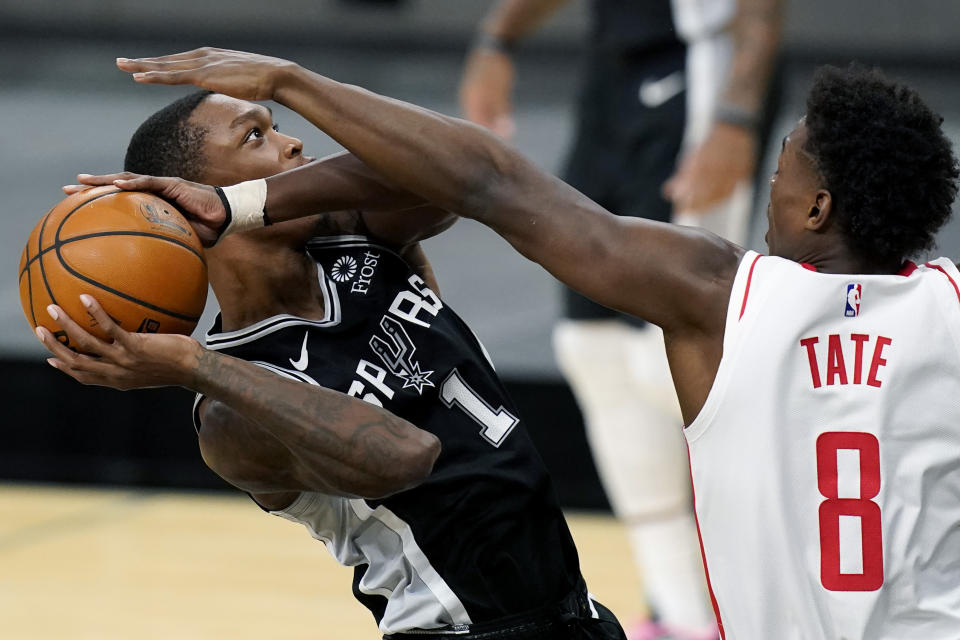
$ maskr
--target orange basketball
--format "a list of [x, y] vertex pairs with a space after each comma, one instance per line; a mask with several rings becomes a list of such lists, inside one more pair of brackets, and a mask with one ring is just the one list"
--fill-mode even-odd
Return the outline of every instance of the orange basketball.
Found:
[[94, 188], [66, 197], [42, 218], [31, 233], [21, 257], [19, 271], [20, 298], [27, 320], [33, 327], [44, 326], [70, 347], [68, 339], [45, 310], [48, 304], [55, 303], [90, 333], [102, 338], [107, 337], [80, 303], [79, 296], [85, 293], [94, 296], [121, 328], [133, 332], [189, 334], [195, 327], [204, 308], [207, 294], [207, 269], [202, 246], [190, 225], [173, 206], [153, 194], [121, 191], [110, 186]]

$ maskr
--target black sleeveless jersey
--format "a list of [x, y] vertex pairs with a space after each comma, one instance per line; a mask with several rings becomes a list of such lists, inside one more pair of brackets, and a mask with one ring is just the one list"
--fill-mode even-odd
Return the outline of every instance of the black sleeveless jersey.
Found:
[[590, 3], [592, 16], [591, 45], [604, 52], [621, 54], [636, 53], [652, 50], [678, 42], [670, 0], [594, 0]]
[[342, 564], [355, 567], [354, 595], [373, 612], [383, 633], [461, 625], [493, 620], [558, 602], [574, 588], [580, 575], [577, 554], [545, 469], [484, 349], [470, 329], [396, 253], [359, 235], [312, 239], [307, 248], [318, 264], [327, 317], [320, 322], [287, 315], [276, 316], [241, 330], [221, 334], [219, 317], [207, 338], [207, 347], [256, 363], [280, 375], [333, 389], [381, 406], [438, 437], [443, 447], [432, 473], [422, 485], [381, 500], [351, 499], [305, 492], [279, 516], [304, 524]]

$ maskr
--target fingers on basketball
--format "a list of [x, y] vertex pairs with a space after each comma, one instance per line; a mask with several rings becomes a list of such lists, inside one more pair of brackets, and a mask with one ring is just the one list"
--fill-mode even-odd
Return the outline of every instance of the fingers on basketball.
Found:
[[[103, 186], [70, 195], [43, 217], [32, 232], [21, 256], [19, 272], [20, 297], [25, 314], [32, 327], [45, 326], [56, 339], [75, 349], [83, 350], [64, 329], [50, 319], [45, 307], [55, 303], [87, 333], [108, 341], [115, 337], [106, 330], [117, 326], [126, 332], [171, 333], [191, 334], [203, 310], [207, 293], [206, 263], [201, 243], [192, 227], [172, 205], [148, 193], [121, 191], [112, 186]], [[89, 313], [80, 300], [80, 294], [93, 295], [97, 301], [98, 313]]]

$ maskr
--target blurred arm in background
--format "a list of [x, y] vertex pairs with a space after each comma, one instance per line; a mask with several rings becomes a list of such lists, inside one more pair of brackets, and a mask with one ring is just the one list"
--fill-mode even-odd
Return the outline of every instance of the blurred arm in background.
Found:
[[[675, 212], [704, 212], [730, 196], [738, 184], [753, 179], [759, 152], [759, 132], [782, 29], [783, 0], [737, 0], [736, 11], [730, 26], [733, 50], [729, 71], [714, 108], [712, 125], [702, 142], [693, 145], [684, 155], [676, 172], [664, 185], [664, 195], [673, 203]], [[678, 15], [679, 29], [691, 48], [688, 76], [696, 74], [697, 41], [711, 36], [700, 31], [690, 8], [685, 8], [686, 0], [674, 0]], [[718, 52], [704, 51], [708, 55], [722, 55]], [[688, 85], [695, 81], [688, 77]]]
[[516, 72], [510, 53], [517, 41], [535, 30], [569, 0], [506, 0], [495, 7], [483, 23], [474, 46], [468, 56], [459, 94], [461, 109], [466, 118], [488, 128], [501, 137], [510, 140], [515, 132], [512, 101]]

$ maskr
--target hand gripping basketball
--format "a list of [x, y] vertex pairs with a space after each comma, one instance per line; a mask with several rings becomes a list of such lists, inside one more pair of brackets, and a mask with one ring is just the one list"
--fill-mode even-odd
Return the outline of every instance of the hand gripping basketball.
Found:
[[41, 326], [36, 329], [37, 337], [54, 356], [46, 361], [53, 367], [66, 373], [83, 384], [113, 387], [120, 390], [160, 386], [183, 385], [189, 383], [189, 371], [200, 350], [199, 344], [190, 337], [172, 334], [148, 334], [127, 332], [115, 324], [91, 295], [81, 295], [80, 300], [92, 323], [96, 324], [111, 340], [101, 340], [86, 331], [57, 305], [50, 305], [47, 309], [51, 317], [69, 337], [69, 343], [83, 353], [75, 352], [56, 339], [49, 330]]
[[157, 177], [141, 175], [127, 172], [99, 175], [80, 174], [76, 177], [81, 184], [64, 186], [62, 191], [72, 194], [92, 186], [113, 185], [123, 190], [152, 192], [174, 204], [188, 220], [204, 246], [214, 246], [224, 230], [227, 214], [223, 203], [213, 187], [196, 183], [173, 177]]

